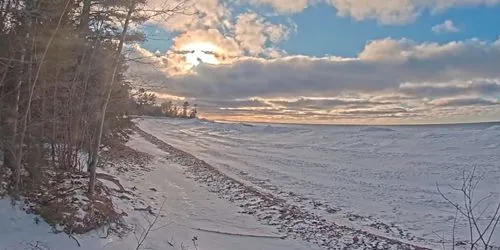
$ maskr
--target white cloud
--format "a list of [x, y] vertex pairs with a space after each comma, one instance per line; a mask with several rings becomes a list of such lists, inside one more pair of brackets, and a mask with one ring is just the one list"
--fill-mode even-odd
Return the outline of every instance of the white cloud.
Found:
[[366, 45], [363, 51], [359, 54], [359, 58], [363, 60], [370, 61], [403, 61], [407, 59], [409, 51], [415, 48], [415, 44], [411, 41], [406, 39], [396, 40], [389, 38], [386, 39], [371, 41]]
[[281, 13], [295, 13], [300, 12], [307, 8], [312, 2], [317, 0], [237, 0], [237, 1], [245, 3], [249, 3], [255, 5], [265, 5], [273, 7], [275, 10]]
[[426, 97], [432, 97], [449, 96], [465, 94], [481, 96], [489, 96], [500, 95], [500, 79], [472, 79], [474, 80], [464, 81], [438, 82], [430, 82], [412, 83], [408, 82], [400, 84], [399, 89], [403, 93], [415, 96]]
[[453, 21], [449, 20], [445, 20], [442, 24], [438, 24], [438, 25], [432, 27], [432, 31], [435, 33], [456, 33], [460, 31], [460, 29], [456, 27]]
[[430, 102], [429, 104], [437, 106], [453, 107], [458, 106], [458, 107], [465, 106], [486, 106], [499, 105], [500, 101], [496, 99], [490, 99], [479, 97], [473, 97], [466, 96], [462, 97], [457, 97], [447, 98], [437, 99]]
[[[170, 75], [183, 74], [189, 71], [190, 66], [185, 61], [185, 51], [181, 51], [186, 45], [194, 43], [209, 43], [219, 48], [214, 55], [220, 63], [228, 63], [245, 56], [261, 56], [267, 58], [277, 58], [287, 53], [274, 46], [287, 38], [293, 32], [295, 27], [293, 22], [289, 21], [285, 24], [275, 24], [268, 21], [265, 17], [253, 12], [244, 13], [233, 18], [232, 10], [226, 0], [188, 0], [183, 6], [183, 12], [188, 14], [175, 14], [168, 18], [160, 18], [153, 20], [167, 30], [180, 33], [173, 38], [174, 42], [167, 55], [168, 61], [168, 71]], [[177, 0], [167, 1], [168, 7], [164, 6], [166, 1], [152, 0], [147, 2], [151, 9], [171, 8], [185, 0]], [[281, 3], [288, 3], [288, 0]]]
[[492, 6], [500, 3], [500, 0], [390, 0], [326, 0], [338, 10], [338, 16], [351, 17], [357, 20], [375, 19], [382, 24], [394, 24], [398, 25], [407, 24], [413, 22], [425, 11], [429, 11], [433, 13], [456, 7], [485, 5], [486, 6]]
[[[377, 91], [394, 88], [399, 88], [400, 84], [406, 82], [431, 82], [468, 81], [479, 78], [495, 79], [500, 77], [497, 67], [500, 63], [500, 48], [471, 41], [452, 45], [446, 44], [436, 48], [435, 45], [406, 45], [396, 53], [399, 60], [392, 60], [392, 53], [380, 54], [374, 57], [341, 60], [329, 58], [315, 58], [303, 56], [291, 56], [273, 60], [251, 59], [240, 60], [232, 64], [224, 65], [205, 66], [197, 69], [197, 74], [188, 76], [173, 80], [172, 90], [184, 95], [193, 95], [193, 97], [236, 98], [246, 98], [255, 96], [268, 97], [293, 96], [321, 96], [336, 95], [344, 91]], [[367, 54], [377, 42], [373, 42], [367, 46], [361, 56]], [[453, 50], [448, 47], [453, 46]]]
[[265, 5], [273, 7], [278, 13], [297, 13], [316, 3], [326, 2], [336, 8], [339, 16], [346, 17], [351, 17], [357, 21], [372, 19], [376, 20], [382, 24], [401, 25], [414, 22], [423, 12], [437, 13], [452, 8], [468, 6], [492, 6], [500, 4], [500, 0], [232, 0], [233, 2], [242, 3], [248, 3], [259, 6]]
[[[317, 2], [326, 1], [338, 9], [338, 15], [351, 17], [357, 20], [375, 19], [384, 24], [403, 24], [413, 22], [423, 12], [436, 12], [459, 6], [488, 5], [499, 4], [500, 0], [303, 0], [296, 1], [282, 0], [200, 0], [191, 7], [198, 15], [177, 15], [167, 20], [157, 20], [164, 27], [171, 31], [179, 32], [167, 54], [152, 53], [139, 47], [133, 47], [134, 57], [144, 57], [147, 64], [131, 62], [129, 74], [141, 77], [154, 84], [167, 83], [166, 88], [157, 90], [169, 96], [185, 97], [198, 103], [205, 114], [218, 115], [242, 119], [249, 114], [260, 119], [333, 119], [337, 121], [359, 119], [419, 119], [469, 114], [500, 110], [500, 74], [497, 69], [500, 64], [500, 39], [491, 43], [475, 39], [442, 44], [429, 42], [420, 43], [407, 39], [398, 40], [387, 38], [368, 42], [356, 58], [326, 57], [315, 57], [299, 55], [289, 55], [275, 46], [286, 39], [294, 32], [294, 23], [276, 25], [257, 13], [249, 12], [234, 17], [226, 1], [272, 6], [278, 13], [297, 13]], [[203, 42], [218, 46], [212, 55], [221, 65], [202, 64], [192, 70], [181, 49], [192, 42]], [[453, 22], [449, 20], [432, 28], [435, 33], [459, 31]]]
[[328, 0], [338, 11], [339, 16], [347, 17], [350, 16], [356, 20], [375, 19], [384, 24], [403, 24], [413, 22], [420, 13], [419, 5], [415, 1], [409, 0], [395, 0], [391, 1], [383, 0]]
[[180, 5], [181, 7], [178, 14], [169, 15], [162, 15], [153, 20], [167, 30], [172, 31], [184, 32], [197, 29], [212, 28], [216, 28], [227, 29], [231, 28], [231, 23], [228, 21], [231, 19], [232, 15], [230, 8], [220, 0], [171, 0], [167, 1], [161, 0], [150, 0], [148, 3], [149, 8], [156, 9], [173, 9]]
[[[378, 118], [391, 119], [421, 119], [443, 116], [444, 109], [456, 108], [450, 114], [460, 115], [468, 110], [483, 107], [487, 110], [494, 110], [499, 107], [498, 99], [500, 94], [500, 72], [496, 69], [500, 62], [500, 41], [491, 43], [475, 40], [442, 44], [432, 43], [418, 43], [405, 39], [400, 40], [385, 39], [369, 42], [357, 58], [343, 58], [331, 57], [317, 58], [306, 56], [289, 56], [273, 59], [267, 59], [240, 56], [230, 63], [218, 65], [202, 65], [197, 68], [195, 73], [173, 76], [168, 79], [168, 93], [177, 96], [183, 96], [196, 100], [204, 100], [200, 108], [207, 114], [230, 113], [239, 117], [243, 115], [253, 115], [263, 117], [285, 116], [290, 117], [301, 117], [306, 113], [314, 113], [315, 119], [348, 119]], [[255, 100], [250, 103], [243, 103], [244, 100]]]
[[280, 24], [272, 24], [268, 22], [262, 17], [255, 13], [245, 13], [238, 16], [234, 31], [236, 40], [240, 43], [241, 47], [247, 52], [252, 55], [258, 55], [262, 53], [266, 50], [266, 46], [268, 42], [277, 43], [287, 38], [290, 32], [288, 28]]

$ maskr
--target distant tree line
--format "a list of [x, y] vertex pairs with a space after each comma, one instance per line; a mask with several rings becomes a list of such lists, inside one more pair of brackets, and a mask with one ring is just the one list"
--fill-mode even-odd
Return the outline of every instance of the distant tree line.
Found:
[[196, 118], [198, 113], [196, 104], [192, 106], [188, 101], [184, 101], [181, 105], [176, 104], [171, 100], [167, 100], [163, 101], [159, 106], [158, 103], [158, 97], [153, 93], [147, 92], [145, 89], [141, 88], [133, 95], [133, 100], [134, 102], [131, 111], [132, 114], [137, 115], [157, 116], [168, 117], [182, 118], [191, 119]]

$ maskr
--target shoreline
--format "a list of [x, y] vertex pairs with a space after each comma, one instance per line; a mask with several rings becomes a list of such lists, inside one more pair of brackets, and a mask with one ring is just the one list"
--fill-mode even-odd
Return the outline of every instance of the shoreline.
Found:
[[[190, 153], [173, 146], [145, 131], [136, 125], [134, 134], [126, 145], [131, 151], [118, 148], [104, 169], [99, 169], [99, 174], [109, 175], [116, 178], [115, 182], [104, 179], [100, 181], [111, 190], [110, 197], [117, 212], [122, 214], [125, 227], [118, 232], [112, 225], [78, 236], [78, 240], [66, 242], [63, 248], [57, 243], [63, 236], [59, 236], [59, 240], [48, 240], [47, 245], [50, 250], [91, 249], [135, 249], [137, 235], [141, 235], [153, 220], [159, 219], [158, 225], [152, 225], [159, 230], [148, 235], [145, 244], [151, 249], [163, 249], [169, 246], [174, 250], [189, 245], [189, 249], [196, 248], [198, 243], [204, 249], [222, 250], [237, 249], [270, 249], [282, 250], [295, 249], [431, 249], [437, 247], [418, 239], [414, 240], [401, 229], [378, 222], [370, 229], [344, 223], [328, 216], [337, 214], [336, 209], [314, 200], [307, 199], [291, 192], [280, 191], [278, 187], [256, 185], [257, 180], [252, 180], [250, 175], [235, 176], [225, 173]], [[42, 229], [26, 226], [20, 229], [28, 232], [23, 234], [32, 236], [29, 232]], [[34, 220], [31, 215], [18, 218], [27, 222]], [[37, 232], [33, 237], [43, 240], [46, 236]], [[28, 237], [26, 244], [39, 243]], [[357, 219], [364, 219], [362, 216], [352, 215]], [[76, 246], [75, 241], [83, 247]], [[391, 233], [383, 234], [384, 230]]]
[[263, 224], [276, 227], [279, 232], [286, 234], [287, 238], [296, 238], [316, 245], [325, 249], [329, 249], [346, 247], [352, 249], [365, 247], [387, 249], [431, 249], [427, 246], [420, 246], [421, 242], [414, 242], [378, 235], [374, 233], [352, 228], [329, 221], [319, 215], [315, 214], [272, 194], [264, 192], [255, 187], [246, 184], [221, 172], [216, 168], [190, 154], [175, 147], [136, 127], [136, 132], [146, 140], [169, 154], [168, 160], [185, 167], [189, 177], [204, 185], [209, 191], [215, 193], [221, 198], [229, 202], [234, 203], [243, 209], [242, 213], [252, 215]]

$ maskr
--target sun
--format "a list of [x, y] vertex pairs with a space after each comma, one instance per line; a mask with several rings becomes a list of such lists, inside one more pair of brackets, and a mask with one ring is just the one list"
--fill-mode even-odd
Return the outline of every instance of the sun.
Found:
[[219, 47], [211, 43], [207, 42], [195, 42], [184, 45], [181, 50], [185, 55], [186, 62], [192, 67], [197, 67], [200, 63], [215, 64], [220, 64], [220, 62], [217, 58], [217, 54], [221, 51]]

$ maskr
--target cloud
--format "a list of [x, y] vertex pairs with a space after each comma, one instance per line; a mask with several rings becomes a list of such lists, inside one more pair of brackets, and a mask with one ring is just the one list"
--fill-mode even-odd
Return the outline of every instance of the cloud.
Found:
[[281, 13], [295, 13], [300, 12], [307, 8], [313, 1], [314, 0], [239, 0], [240, 3], [248, 3], [259, 6], [271, 6], [277, 11]]
[[218, 55], [220, 60], [225, 61], [233, 57], [237, 57], [243, 55], [243, 52], [239, 45], [237, 40], [233, 37], [224, 35], [220, 30], [216, 29], [198, 29], [196, 30], [192, 30], [181, 34], [174, 39], [173, 47], [171, 47], [171, 51], [181, 50], [185, 45], [196, 42], [203, 42], [210, 43], [220, 48], [222, 54]]
[[235, 38], [246, 52], [251, 55], [259, 55], [265, 52], [268, 43], [277, 43], [287, 38], [290, 32], [290, 31], [286, 26], [279, 24], [272, 24], [268, 22], [262, 17], [255, 13], [245, 13], [238, 16], [237, 19], [234, 30]]
[[[216, 47], [215, 51], [209, 51], [210, 55], [204, 52], [205, 59], [210, 58], [208, 61], [228, 64], [247, 56], [269, 58], [277, 58], [287, 55], [285, 51], [279, 49], [276, 45], [289, 37], [295, 27], [293, 22], [281, 24], [272, 23], [262, 16], [254, 12], [242, 13], [235, 17], [233, 15], [233, 10], [228, 1], [220, 0], [189, 0], [183, 5], [183, 14], [175, 14], [167, 18], [158, 18], [153, 21], [174, 35], [173, 44], [165, 55], [160, 55], [166, 66], [165, 70], [169, 76], [186, 74], [192, 71], [193, 64], [196, 64], [197, 55], [191, 55], [190, 63], [186, 61], [188, 51], [184, 49], [196, 43], [202, 43], [212, 48]], [[148, 2], [149, 7], [153, 9], [169, 8], [185, 1], [179, 0], [166, 1], [169, 5], [165, 7], [165, 1], [153, 0]], [[147, 53], [145, 50], [139, 53]]]
[[232, 24], [228, 21], [231, 19], [232, 15], [230, 8], [220, 0], [171, 0], [167, 1], [161, 0], [151, 0], [147, 3], [149, 8], [156, 9], [169, 9], [180, 8], [179, 14], [167, 15], [160, 16], [152, 20], [167, 30], [171, 31], [182, 32], [200, 29], [213, 28], [230, 29]]
[[402, 83], [399, 88], [400, 91], [406, 94], [423, 97], [436, 97], [458, 95], [464, 94], [485, 96], [498, 95], [500, 94], [500, 79], [474, 79], [467, 81], [454, 81], [443, 83], [428, 82], [418, 83]]
[[365, 118], [369, 118], [366, 116], [373, 117], [404, 117], [416, 115], [417, 114], [412, 114], [412, 112], [406, 109], [402, 108], [395, 108], [383, 109], [371, 108], [369, 109], [357, 109], [341, 111], [339, 113], [344, 116], [354, 116], [358, 118], [360, 117]]
[[328, 0], [337, 10], [339, 16], [346, 17], [351, 17], [357, 20], [375, 19], [384, 24], [404, 24], [412, 22], [419, 16], [421, 11], [416, 1], [408, 0], [397, 0], [393, 1], [379, 0]]
[[[452, 8], [468, 6], [494, 6], [500, 4], [500, 0], [395, 0], [391, 1], [381, 0], [269, 0], [170, 0], [165, 7], [165, 1], [157, 0], [152, 0], [147, 2], [150, 8], [159, 9], [172, 8], [180, 3], [185, 2], [182, 6], [184, 14], [172, 15], [165, 19], [165, 16], [156, 18], [155, 21], [168, 30], [181, 32], [195, 29], [210, 28], [217, 28], [224, 31], [228, 31], [233, 28], [231, 4], [250, 4], [256, 6], [270, 6], [280, 14], [297, 13], [304, 11], [308, 7], [317, 3], [327, 2], [337, 10], [337, 15], [343, 17], [350, 17], [358, 21], [367, 20], [376, 20], [381, 24], [402, 25], [414, 22], [423, 12], [437, 13]], [[456, 32], [459, 30], [448, 20], [444, 23], [433, 27], [433, 30], [438, 30], [444, 32]]]
[[286, 38], [288, 34], [288, 29], [282, 25], [275, 25], [265, 21], [263, 18], [253, 15], [242, 15], [235, 27], [235, 37], [223, 34], [219, 29], [200, 29], [188, 31], [180, 34], [173, 39], [173, 44], [167, 53], [163, 55], [150, 52], [144, 49], [140, 49], [134, 53], [140, 53], [140, 57], [150, 57], [155, 56], [162, 59], [162, 64], [158, 66], [163, 68], [167, 76], [182, 75], [192, 72], [193, 65], [189, 63], [186, 59], [188, 51], [187, 49], [191, 44], [202, 43], [209, 45], [214, 51], [206, 52], [217, 61], [222, 64], [227, 65], [243, 59], [248, 56], [260, 56], [266, 58], [278, 58], [287, 53], [279, 49], [269, 46]]
[[336, 109], [340, 107], [347, 108], [363, 108], [370, 107], [378, 105], [389, 105], [394, 104], [394, 102], [388, 101], [375, 101], [367, 99], [340, 98], [339, 98], [335, 98], [301, 98], [297, 100], [269, 100], [268, 102], [282, 108], [300, 110], [325, 110]]
[[[339, 16], [351, 17], [357, 20], [375, 19], [382, 24], [409, 24], [425, 12], [436, 12], [459, 6], [490, 5], [499, 4], [500, 0], [397, 0], [393, 1], [377, 0], [301, 0], [297, 1], [279, 0], [200, 0], [187, 8], [196, 15], [176, 15], [167, 20], [156, 20], [163, 28], [176, 33], [171, 49], [164, 54], [150, 52], [137, 46], [130, 47], [130, 57], [141, 58], [141, 62], [132, 61], [128, 75], [141, 77], [160, 93], [168, 97], [186, 98], [191, 102], [197, 103], [202, 113], [213, 117], [224, 116], [234, 119], [244, 119], [249, 116], [259, 120], [280, 119], [316, 121], [334, 119], [339, 122], [369, 119], [374, 122], [385, 120], [429, 119], [454, 115], [474, 114], [498, 109], [498, 100], [500, 93], [500, 41], [488, 42], [473, 39], [442, 44], [429, 42], [420, 43], [407, 39], [381, 39], [368, 42], [359, 54], [352, 58], [291, 55], [277, 47], [279, 43], [288, 39], [296, 27], [292, 22], [272, 23], [269, 18], [250, 11], [236, 14], [229, 3], [245, 3], [257, 6], [270, 6], [280, 13], [297, 13], [318, 2], [326, 1], [336, 8]], [[208, 55], [215, 58], [218, 65], [202, 63], [196, 67], [186, 61], [186, 46], [197, 42], [207, 43], [217, 47]], [[459, 31], [451, 20], [432, 28], [437, 33]], [[152, 0], [150, 4], [161, 4], [156, 0]]]
[[432, 31], [435, 33], [439, 34], [440, 33], [456, 33], [460, 31], [460, 29], [456, 27], [453, 21], [449, 20], [445, 20], [442, 24], [438, 24], [438, 25], [432, 27]]
[[415, 49], [415, 43], [410, 40], [406, 39], [396, 40], [390, 38], [386, 38], [386, 39], [371, 41], [366, 45], [363, 51], [359, 54], [359, 58], [366, 61], [403, 61], [407, 59], [411, 51]]
[[318, 58], [303, 56], [289, 56], [277, 59], [269, 60], [254, 58], [241, 59], [231, 64], [215, 65], [206, 65], [197, 68], [196, 74], [189, 75], [171, 79], [172, 91], [182, 95], [197, 97], [228, 98], [273, 97], [313, 96], [335, 95], [345, 91], [379, 91], [387, 89], [398, 89], [402, 83], [411, 82], [417, 83], [430, 82], [469, 81], [476, 79], [496, 79], [500, 77], [497, 67], [500, 63], [500, 43], [487, 43], [476, 40], [461, 42], [453, 42], [441, 45], [432, 43], [418, 44], [411, 41], [387, 39], [368, 43], [359, 58], [343, 59], [326, 57]]
[[478, 5], [492, 6], [500, 3], [500, 0], [422, 0], [395, 0], [391, 1], [383, 0], [328, 0], [329, 3], [337, 9], [339, 16], [346, 17], [351, 17], [357, 20], [375, 19], [382, 24], [401, 25], [413, 22], [425, 11], [429, 11], [433, 13], [443, 11], [452, 8], [466, 6], [480, 6]]
[[436, 13], [444, 11], [448, 9], [467, 6], [492, 6], [500, 4], [500, 0], [394, 0], [390, 1], [386, 0], [293, 0], [233, 0], [233, 2], [242, 3], [248, 3], [257, 6], [270, 6], [280, 13], [296, 13], [301, 12], [309, 6], [318, 3], [325, 2], [336, 8], [338, 16], [345, 17], [350, 17], [358, 21], [367, 20], [377, 20], [380, 24], [397, 25], [402, 25], [414, 22], [420, 16], [425, 12]]
[[214, 108], [218, 109], [222, 108], [226, 109], [249, 108], [255, 108], [253, 109], [262, 108], [268, 108], [272, 107], [272, 105], [263, 100], [257, 99], [234, 100], [213, 100], [196, 99], [196, 102], [201, 106], [205, 108]]
[[481, 97], [456, 97], [452, 98], [444, 98], [431, 101], [429, 104], [437, 106], [449, 106], [453, 107], [458, 106], [458, 107], [463, 106], [485, 106], [500, 105], [500, 101], [498, 100], [481, 98]]
[[[447, 110], [448, 114], [467, 114], [470, 110], [481, 105], [493, 108], [495, 103], [477, 99], [496, 100], [500, 94], [500, 72], [496, 69], [500, 62], [500, 40], [495, 42], [486, 42], [474, 39], [466, 41], [441, 44], [433, 43], [417, 43], [408, 39], [395, 40], [390, 38], [368, 42], [357, 58], [290, 56], [268, 59], [239, 55], [231, 61], [218, 65], [199, 65], [193, 72], [169, 76], [166, 91], [172, 95], [186, 97], [200, 103], [200, 109], [206, 114], [231, 114], [231, 117], [240, 117], [244, 114], [256, 117], [273, 117], [277, 116], [297, 119], [307, 113], [314, 114], [315, 119], [358, 119], [378, 117], [388, 119], [426, 119], [443, 116], [444, 109], [455, 107], [456, 110]], [[238, 54], [237, 42], [233, 39], [234, 53]], [[165, 66], [165, 61], [155, 57], [161, 65]]]
[[153, 53], [143, 48], [138, 45], [131, 45], [124, 50], [129, 61], [129, 66], [127, 72], [127, 76], [134, 81], [136, 86], [142, 87], [143, 83], [150, 85], [151, 82], [160, 83], [165, 81], [168, 74], [167, 70], [169, 63], [169, 58], [162, 56], [157, 53]]

